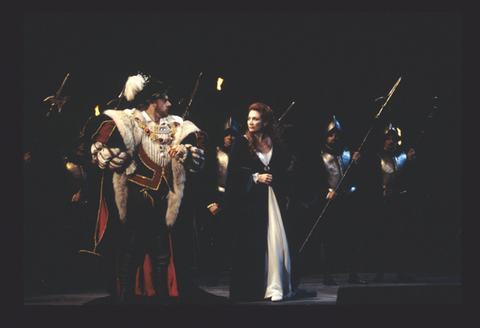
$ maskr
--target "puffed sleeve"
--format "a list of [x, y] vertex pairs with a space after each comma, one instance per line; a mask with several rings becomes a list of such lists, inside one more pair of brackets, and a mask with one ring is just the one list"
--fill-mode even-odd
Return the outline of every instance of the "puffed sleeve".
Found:
[[125, 145], [116, 125], [113, 119], [104, 114], [91, 117], [87, 122], [84, 129], [85, 143], [86, 149], [90, 149], [93, 163], [94, 162], [102, 169], [107, 169], [117, 170], [125, 166], [128, 161], [128, 157]]

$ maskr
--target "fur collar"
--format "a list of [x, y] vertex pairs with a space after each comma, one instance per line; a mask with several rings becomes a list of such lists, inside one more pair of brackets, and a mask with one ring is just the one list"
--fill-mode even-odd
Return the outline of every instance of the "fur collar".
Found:
[[[126, 146], [128, 152], [131, 156], [136, 152], [141, 141], [143, 130], [139, 127], [135, 121], [135, 117], [145, 120], [142, 114], [138, 109], [127, 109], [122, 111], [118, 110], [107, 110], [103, 112], [114, 120]], [[175, 223], [183, 196], [186, 177], [186, 173], [184, 165], [176, 160], [172, 160], [173, 186], [174, 191], [170, 191], [168, 197], [168, 207], [165, 219], [168, 227], [172, 227]], [[126, 209], [128, 196], [127, 181], [127, 177], [135, 172], [137, 165], [133, 160], [124, 173], [114, 173], [113, 178], [113, 182], [115, 194], [115, 199], [119, 212], [120, 220], [125, 224], [126, 216]], [[178, 145], [188, 135], [193, 132], [200, 131], [191, 121], [183, 121], [179, 116], [169, 115], [166, 122], [175, 122], [179, 123], [173, 145]]]

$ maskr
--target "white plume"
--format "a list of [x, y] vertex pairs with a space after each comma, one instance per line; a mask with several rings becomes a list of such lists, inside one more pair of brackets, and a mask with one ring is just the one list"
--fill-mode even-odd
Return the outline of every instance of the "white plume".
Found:
[[135, 95], [143, 89], [146, 83], [148, 83], [148, 77], [144, 75], [140, 74], [134, 76], [130, 76], [127, 80], [124, 91], [123, 93], [127, 101], [130, 101], [134, 99]]

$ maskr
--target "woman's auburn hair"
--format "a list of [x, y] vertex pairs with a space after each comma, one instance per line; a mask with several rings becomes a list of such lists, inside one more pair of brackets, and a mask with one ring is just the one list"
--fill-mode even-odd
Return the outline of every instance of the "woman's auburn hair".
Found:
[[[279, 144], [284, 145], [280, 137], [276, 131], [276, 123], [275, 116], [272, 110], [269, 106], [261, 102], [257, 102], [250, 105], [248, 109], [248, 113], [253, 110], [259, 112], [262, 120], [262, 122], [267, 122], [266, 126], [262, 127], [262, 133], [269, 136], [273, 144]], [[245, 134], [247, 139], [249, 143], [250, 153], [255, 154], [258, 147], [258, 142], [257, 138], [254, 138], [248, 129]]]

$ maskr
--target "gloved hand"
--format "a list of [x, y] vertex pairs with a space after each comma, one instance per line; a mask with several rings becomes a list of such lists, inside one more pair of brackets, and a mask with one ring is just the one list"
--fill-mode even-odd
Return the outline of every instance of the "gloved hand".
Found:
[[92, 145], [91, 150], [92, 156], [95, 161], [101, 169], [107, 168], [113, 170], [121, 168], [125, 162], [128, 157], [128, 154], [119, 148], [110, 148], [99, 142]]

